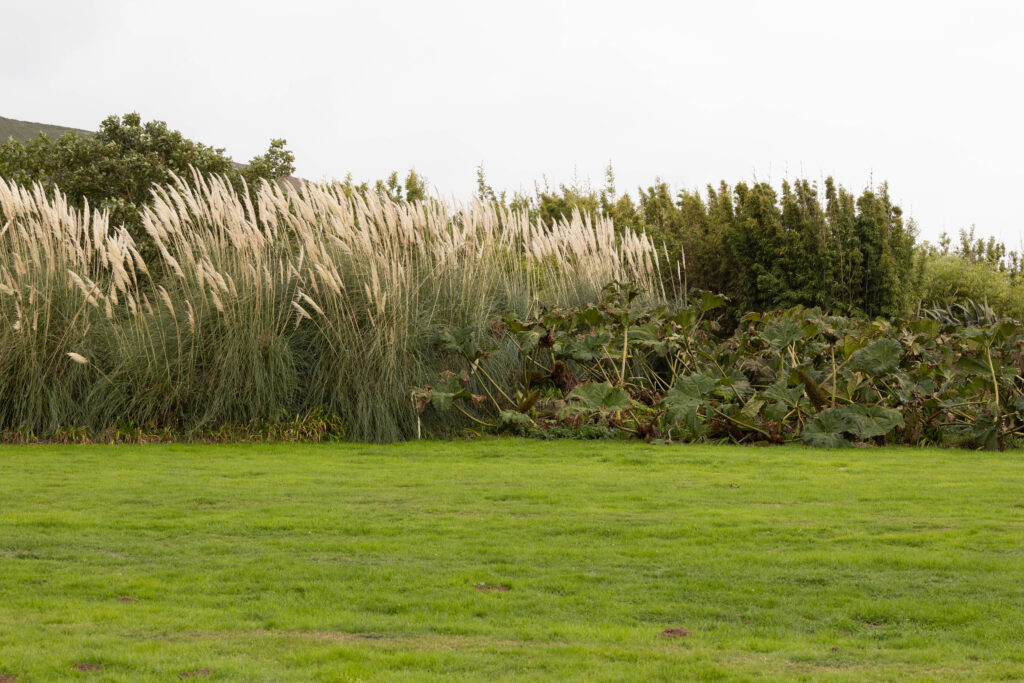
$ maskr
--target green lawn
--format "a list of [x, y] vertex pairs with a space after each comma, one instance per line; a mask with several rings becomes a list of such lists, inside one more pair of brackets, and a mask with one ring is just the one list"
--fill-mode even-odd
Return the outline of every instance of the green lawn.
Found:
[[[1024, 454], [876, 448], [827, 453], [803, 448], [673, 447], [617, 443], [487, 441], [390, 445], [54, 446], [0, 448], [0, 680], [178, 680], [182, 673], [199, 672], [188, 680], [272, 681], [532, 678], [606, 680], [784, 677], [798, 679], [1024, 679]], [[670, 627], [685, 627], [692, 635], [668, 640], [657, 634]], [[478, 584], [509, 587], [508, 591], [475, 589]]]

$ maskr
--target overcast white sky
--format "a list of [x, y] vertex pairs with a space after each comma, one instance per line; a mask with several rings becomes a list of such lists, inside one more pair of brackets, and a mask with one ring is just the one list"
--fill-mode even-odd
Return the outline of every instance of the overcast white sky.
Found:
[[297, 158], [298, 174], [315, 180], [352, 174], [361, 181], [414, 167], [445, 195], [470, 196], [481, 160], [494, 187], [531, 190], [544, 174], [554, 184], [589, 177], [598, 185], [611, 159], [622, 192], [660, 176], [677, 187], [702, 188], [708, 182], [832, 176], [854, 191], [886, 179], [895, 197], [917, 220], [926, 239], [973, 224], [1019, 249], [1024, 231], [1020, 198], [1024, 185], [1024, 2], [863, 2], [624, 2], [317, 2], [312, 0], [227, 2], [0, 0], [0, 116], [93, 129], [107, 114], [139, 111], [145, 119], [162, 119], [194, 139], [224, 147], [238, 161], [264, 151], [270, 137], [286, 137]]

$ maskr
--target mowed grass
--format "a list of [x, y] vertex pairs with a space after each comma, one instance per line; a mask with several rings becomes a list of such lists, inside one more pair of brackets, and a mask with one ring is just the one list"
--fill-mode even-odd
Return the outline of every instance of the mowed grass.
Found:
[[[91, 680], [219, 680], [250, 681], [484, 679], [668, 680], [771, 677], [848, 680], [1024, 678], [1024, 458], [1023, 454], [877, 448], [830, 453], [803, 448], [671, 447], [620, 443], [483, 441], [387, 445], [51, 446], [0, 448], [0, 674], [26, 681], [80, 678]], [[684, 626], [692, 635], [667, 640], [659, 632]], [[507, 586], [510, 590], [477, 590], [476, 585]]]

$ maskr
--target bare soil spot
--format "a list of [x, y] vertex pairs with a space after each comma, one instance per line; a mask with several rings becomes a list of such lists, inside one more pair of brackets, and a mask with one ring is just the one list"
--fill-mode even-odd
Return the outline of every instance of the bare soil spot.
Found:
[[181, 678], [199, 677], [205, 677], [211, 675], [211, 669], [207, 668], [202, 668], [187, 672], [182, 672], [180, 675]]
[[95, 671], [102, 670], [102, 665], [94, 663], [81, 662], [74, 665], [73, 664], [73, 668], [83, 672], [91, 671]]
[[14, 675], [8, 674], [0, 674], [0, 683], [18, 683], [18, 677]]
[[510, 586], [498, 585], [493, 585], [479, 584], [475, 585], [475, 589], [481, 591], [500, 591], [505, 592], [510, 590]]
[[121, 596], [117, 598], [118, 603], [119, 602], [126, 603], [136, 602], [139, 601], [135, 598], [127, 596]]
[[731, 488], [738, 488], [741, 486], [738, 484], [734, 483], [730, 483], [729, 486]]
[[659, 633], [659, 636], [665, 638], [677, 638], [686, 637], [692, 635], [691, 631], [683, 627], [675, 627], [666, 629]]

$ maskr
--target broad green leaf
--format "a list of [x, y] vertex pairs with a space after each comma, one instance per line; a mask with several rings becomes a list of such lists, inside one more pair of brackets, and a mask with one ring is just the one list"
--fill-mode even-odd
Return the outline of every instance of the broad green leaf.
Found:
[[612, 387], [608, 382], [581, 384], [572, 391], [567, 398], [570, 407], [574, 412], [599, 411], [610, 411], [623, 410], [629, 408], [629, 398], [625, 391], [620, 388]]
[[972, 433], [975, 440], [985, 450], [993, 451], [999, 450], [1000, 440], [1000, 425], [995, 415], [994, 411], [982, 411], [978, 415], [972, 429]]
[[783, 420], [786, 415], [790, 411], [790, 407], [781, 402], [776, 402], [768, 405], [764, 410], [764, 415], [766, 419], [777, 422]]
[[456, 352], [460, 354], [468, 359], [473, 360], [480, 355], [480, 351], [473, 342], [473, 327], [464, 327], [462, 328], [453, 328], [445, 329], [442, 333], [442, 339], [444, 347], [448, 350]]
[[914, 388], [919, 393], [923, 395], [931, 395], [936, 389], [936, 384], [930, 377], [923, 377], [918, 380]]
[[571, 358], [580, 363], [585, 363], [605, 355], [604, 346], [610, 342], [612, 336], [607, 332], [604, 331], [586, 335], [581, 338], [572, 338], [556, 343], [554, 350], [556, 355]]
[[862, 336], [846, 335], [841, 346], [844, 360], [849, 360], [853, 355], [867, 344], [866, 340]]
[[716, 384], [715, 380], [703, 374], [691, 374], [679, 377], [674, 385], [673, 390], [684, 396], [687, 396], [698, 399], [702, 399], [715, 388]]
[[804, 339], [804, 332], [792, 321], [787, 320], [775, 324], [767, 328], [762, 335], [768, 342], [770, 347], [777, 352], [781, 351], [791, 344]]
[[605, 382], [603, 383], [588, 383], [579, 385], [567, 396], [567, 400], [573, 405], [580, 409], [587, 410], [599, 410], [602, 406], [604, 398], [612, 389], [609, 383]]
[[691, 308], [687, 308], [668, 319], [674, 322], [685, 330], [692, 328], [696, 322], [697, 314], [695, 310]]
[[851, 369], [864, 372], [873, 377], [878, 377], [896, 370], [902, 355], [903, 350], [899, 342], [889, 338], [884, 338], [871, 342], [851, 355], [849, 363]]
[[706, 313], [712, 310], [726, 306], [727, 299], [723, 296], [706, 292], [700, 292], [700, 307], [702, 313]]
[[964, 355], [956, 363], [957, 370], [971, 376], [990, 377], [991, 372], [986, 360], [976, 356]]
[[453, 394], [462, 391], [463, 387], [463, 379], [451, 372], [445, 371], [442, 375], [440, 380], [435, 388], [436, 391], [448, 392]]
[[803, 385], [789, 387], [785, 380], [778, 380], [762, 392], [765, 397], [782, 403], [791, 407], [795, 407], [798, 403], [804, 392]]
[[744, 399], [753, 393], [750, 383], [746, 376], [740, 371], [735, 368], [730, 368], [725, 371], [725, 376], [717, 382], [718, 388], [718, 393], [727, 398], [733, 395], [736, 395]]
[[620, 388], [615, 387], [604, 398], [602, 404], [602, 408], [606, 410], [613, 411], [625, 410], [629, 408], [630, 404], [630, 400], [627, 392]]
[[430, 393], [430, 402], [432, 407], [439, 412], [445, 412], [451, 409], [454, 402], [455, 395], [451, 392], [447, 392], [435, 390]]
[[850, 419], [838, 409], [832, 409], [823, 411], [812, 418], [805, 426], [801, 434], [801, 439], [810, 445], [825, 448], [839, 448], [848, 447], [852, 444], [844, 435], [850, 428]]
[[662, 344], [660, 336], [660, 331], [657, 325], [653, 323], [648, 323], [641, 326], [636, 326], [628, 328], [628, 343], [635, 344], [643, 348], [654, 349]]
[[818, 335], [821, 331], [818, 325], [814, 322], [808, 320], [801, 323], [799, 327], [805, 339], [812, 339]]
[[765, 400], [758, 398], [751, 398], [739, 413], [752, 422], [756, 420], [762, 408], [765, 404]]
[[879, 406], [866, 406], [859, 404], [853, 404], [840, 409], [848, 419], [850, 427], [847, 431], [859, 438], [863, 439], [886, 435], [898, 426], [903, 427], [904, 421], [901, 413], [897, 410]]
[[758, 312], [750, 312], [743, 315], [740, 319], [740, 323], [746, 323], [753, 322], [757, 323], [762, 321], [766, 318], [766, 314]]
[[595, 308], [588, 308], [581, 311], [578, 315], [578, 320], [588, 325], [589, 327], [594, 328], [598, 326], [602, 321], [603, 317], [600, 311]]
[[530, 329], [515, 333], [516, 340], [521, 347], [523, 352], [529, 354], [534, 351], [543, 335], [541, 331], [537, 329]]
[[665, 420], [671, 424], [684, 424], [695, 434], [699, 434], [703, 429], [703, 423], [698, 413], [698, 409], [704, 404], [702, 400], [686, 394], [676, 389], [671, 389], [660, 403], [665, 410]]
[[463, 385], [467, 379], [450, 372], [445, 372], [436, 386], [430, 391], [430, 404], [436, 411], [443, 412], [451, 409], [455, 399], [464, 398], [472, 398], [472, 394], [466, 390]]
[[1001, 344], [1010, 339], [1018, 337], [1022, 334], [1022, 327], [1016, 323], [1009, 321], [1005, 321], [994, 326], [991, 330], [990, 336], [993, 344]]

